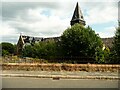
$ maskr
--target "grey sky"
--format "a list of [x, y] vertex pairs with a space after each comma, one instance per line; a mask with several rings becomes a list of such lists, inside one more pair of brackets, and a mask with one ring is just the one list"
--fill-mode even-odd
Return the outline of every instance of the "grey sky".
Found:
[[[76, 4], [76, 1], [68, 2], [59, 2], [55, 1], [57, 2], [2, 2], [2, 7], [0, 5], [0, 9], [2, 8], [2, 27], [0, 24], [0, 30], [2, 30], [2, 32], [0, 35], [2, 35], [2, 41], [6, 41], [14, 43], [17, 43], [18, 38], [21, 32], [24, 35], [29, 35], [33, 36], [46, 37], [60, 36], [66, 28], [70, 27], [70, 21], [72, 17], [73, 12]], [[96, 33], [99, 33], [101, 37], [110, 37], [114, 35], [114, 27], [116, 27], [117, 18], [118, 12], [117, 8], [118, 8], [117, 2], [79, 2], [80, 7], [84, 16], [85, 22], [86, 20], [87, 25], [89, 25], [94, 29]]]

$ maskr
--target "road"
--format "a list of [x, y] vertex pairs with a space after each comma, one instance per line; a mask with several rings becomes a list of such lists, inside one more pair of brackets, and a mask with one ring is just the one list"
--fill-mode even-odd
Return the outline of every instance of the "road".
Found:
[[94, 80], [90, 79], [92, 80], [80, 79], [66, 79], [54, 80], [51, 78], [31, 78], [15, 77], [2, 77], [2, 87], [5, 88], [118, 88], [118, 81], [116, 80]]

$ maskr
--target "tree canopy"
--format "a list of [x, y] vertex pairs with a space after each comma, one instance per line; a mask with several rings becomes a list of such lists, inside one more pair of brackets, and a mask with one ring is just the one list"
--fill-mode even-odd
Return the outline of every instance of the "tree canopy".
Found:
[[114, 63], [120, 63], [120, 25], [117, 29], [116, 27], [116, 32], [114, 38], [113, 46], [112, 51], [113, 49], [112, 54], [113, 54], [112, 57], [111, 62]]
[[93, 58], [97, 60], [100, 60], [101, 56], [100, 55], [102, 51], [103, 44], [101, 38], [96, 34], [95, 33], [93, 29], [88, 26], [87, 28], [84, 27], [79, 24], [76, 24], [70, 28], [66, 29], [63, 33], [61, 37], [61, 45], [63, 49], [64, 58], [65, 57], [70, 57], [67, 59], [71, 59], [69, 58], [73, 59], [74, 57], [79, 58]]
[[26, 45], [23, 50], [22, 53], [23, 56], [28, 57], [38, 58], [45, 59], [54, 59], [56, 55], [56, 50], [57, 52], [56, 48], [56, 44], [55, 41], [51, 41], [53, 40], [46, 42], [42, 42], [36, 43], [33, 45]]
[[6, 42], [3, 42], [0, 44], [2, 48], [2, 55], [4, 56], [5, 55], [14, 54], [15, 50], [14, 45], [10, 43]]

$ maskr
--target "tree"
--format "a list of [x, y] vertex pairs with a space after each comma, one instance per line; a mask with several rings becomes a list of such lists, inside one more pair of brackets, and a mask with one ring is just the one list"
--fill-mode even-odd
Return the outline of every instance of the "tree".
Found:
[[111, 63], [119, 63], [120, 65], [120, 25], [116, 30], [116, 31], [113, 44], [112, 53]]
[[45, 42], [47, 41], [43, 42], [36, 43], [32, 45], [26, 45], [23, 50], [22, 53], [23, 56], [26, 57], [40, 58], [43, 59], [55, 59], [56, 55], [56, 50], [57, 52], [56, 47], [56, 42], [52, 40], [48, 40], [50, 41]]
[[16, 44], [12, 45], [14, 46], [14, 55], [17, 55], [17, 45]]
[[33, 51], [33, 47], [30, 45], [26, 45], [23, 50], [22, 52], [22, 56], [25, 57], [33, 57], [34, 52]]
[[2, 47], [2, 55], [4, 56], [5, 55], [14, 54], [14, 51], [15, 49], [13, 44], [7, 42], [3, 42], [0, 44]]
[[86, 28], [80, 25], [80, 24], [76, 24], [70, 28], [66, 29], [63, 33], [61, 37], [61, 44], [63, 51], [64, 57], [67, 57], [67, 59], [75, 59], [84, 58], [84, 61], [86, 57], [88, 59], [92, 58], [97, 60], [98, 61], [102, 59], [100, 59], [101, 57], [100, 55], [102, 51], [103, 54], [102, 49], [103, 45], [102, 41], [98, 35], [96, 34], [95, 33], [89, 26]]
[[43, 56], [45, 57], [43, 58], [51, 60], [56, 58], [57, 49], [56, 46], [56, 42], [53, 40], [51, 40], [43, 43], [45, 43], [44, 46], [45, 44], [44, 51], [45, 49], [44, 53], [47, 54]]

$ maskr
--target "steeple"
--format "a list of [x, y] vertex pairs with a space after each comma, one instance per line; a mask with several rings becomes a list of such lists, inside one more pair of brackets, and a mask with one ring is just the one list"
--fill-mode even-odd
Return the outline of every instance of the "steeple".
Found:
[[77, 2], [74, 12], [73, 16], [70, 22], [71, 26], [75, 24], [75, 23], [79, 23], [85, 26], [85, 23], [82, 12], [80, 9], [79, 4], [78, 6], [78, 2]]

